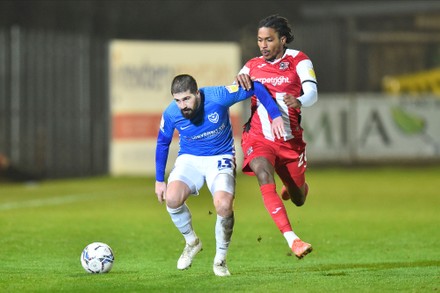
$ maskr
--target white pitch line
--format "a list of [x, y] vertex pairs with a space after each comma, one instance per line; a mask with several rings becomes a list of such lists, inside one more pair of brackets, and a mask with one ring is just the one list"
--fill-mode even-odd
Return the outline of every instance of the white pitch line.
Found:
[[[16, 202], [12, 202], [0, 204], [0, 211], [12, 210], [15, 209], [28, 208], [48, 206], [61, 205], [75, 202], [92, 200], [97, 198], [99, 194], [76, 194], [72, 195], [61, 196], [43, 199], [39, 199], [31, 200]], [[111, 192], [103, 193], [102, 196], [108, 196], [115, 192]]]
[[2, 204], [0, 206], [0, 210], [8, 210], [24, 208], [38, 207], [54, 205], [59, 205], [80, 201], [91, 199], [83, 196], [85, 195], [70, 195], [72, 196], [58, 197], [44, 199], [40, 199], [32, 200], [17, 202], [13, 202]]

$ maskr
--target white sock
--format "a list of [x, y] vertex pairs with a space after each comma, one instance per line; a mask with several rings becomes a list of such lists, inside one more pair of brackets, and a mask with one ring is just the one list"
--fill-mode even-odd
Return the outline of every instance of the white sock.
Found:
[[197, 238], [192, 226], [192, 217], [189, 209], [186, 204], [179, 207], [174, 209], [167, 206], [167, 210], [173, 222], [177, 228], [181, 233], [185, 239], [186, 243], [190, 244], [190, 245], [194, 244], [194, 243]]
[[295, 240], [300, 238], [292, 231], [288, 231], [283, 234], [290, 248], [291, 246], [292, 248], [292, 245], [294, 241]]
[[216, 249], [216, 254], [214, 260], [215, 263], [220, 262], [226, 260], [226, 256], [231, 239], [233, 231], [234, 223], [234, 213], [229, 217], [222, 217], [217, 214], [217, 218], [215, 227]]

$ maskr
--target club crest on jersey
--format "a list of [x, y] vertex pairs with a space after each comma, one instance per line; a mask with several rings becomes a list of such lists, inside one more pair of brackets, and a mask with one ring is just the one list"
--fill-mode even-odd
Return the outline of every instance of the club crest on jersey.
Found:
[[208, 120], [213, 123], [217, 123], [219, 120], [219, 116], [217, 112], [215, 112], [208, 115]]
[[252, 146], [248, 148], [246, 153], [248, 157], [253, 151], [253, 147]]
[[285, 70], [289, 68], [289, 62], [281, 62], [279, 68], [281, 70]]

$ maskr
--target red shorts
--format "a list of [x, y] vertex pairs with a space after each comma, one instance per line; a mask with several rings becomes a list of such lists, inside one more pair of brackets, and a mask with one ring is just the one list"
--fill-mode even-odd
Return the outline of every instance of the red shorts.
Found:
[[289, 186], [294, 182], [300, 188], [305, 182], [305, 172], [307, 167], [306, 150], [305, 152], [306, 143], [301, 139], [303, 138], [297, 139], [296, 138], [286, 141], [277, 141], [273, 142], [260, 136], [257, 136], [247, 132], [243, 132], [241, 142], [242, 149], [244, 154], [244, 160], [242, 170], [246, 175], [255, 175], [249, 165], [252, 160], [257, 157], [264, 157], [273, 165], [277, 174], [278, 174], [284, 185]]

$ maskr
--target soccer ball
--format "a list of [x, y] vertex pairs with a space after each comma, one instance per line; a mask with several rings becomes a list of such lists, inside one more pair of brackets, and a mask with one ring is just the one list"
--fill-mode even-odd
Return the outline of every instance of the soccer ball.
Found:
[[100, 242], [93, 242], [85, 247], [81, 254], [80, 260], [82, 265], [86, 272], [91, 273], [105, 273], [109, 272], [112, 268], [114, 260], [114, 255], [112, 249], [107, 244]]

